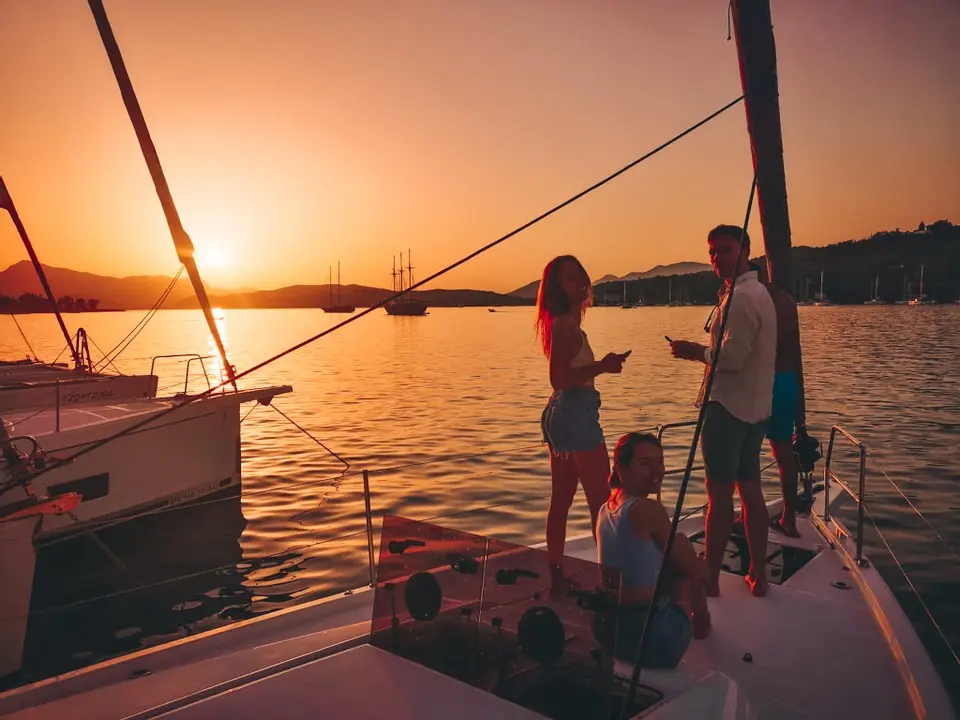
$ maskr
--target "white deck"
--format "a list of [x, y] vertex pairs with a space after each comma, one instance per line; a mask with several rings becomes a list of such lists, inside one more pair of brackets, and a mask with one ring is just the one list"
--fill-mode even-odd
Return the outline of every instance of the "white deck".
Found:
[[[832, 550], [813, 525], [803, 524], [801, 546], [823, 548], [819, 555], [782, 585], [773, 585], [767, 598], [752, 598], [740, 576], [723, 575], [720, 598], [709, 601], [715, 630], [709, 639], [694, 642], [676, 671], [642, 671], [642, 682], [665, 692], [665, 703], [647, 717], [743, 717], [746, 700], [758, 718], [870, 718], [874, 720], [925, 717], [937, 720], [954, 717], [942, 687], [904, 616], [882, 593], [866, 595], [858, 588], [857, 577], [871, 587], [879, 579], [873, 569], [844, 571], [845, 555], [840, 543]], [[90, 668], [0, 696], [0, 714], [11, 711], [18, 720], [45, 718], [112, 718], [149, 717], [455, 717], [482, 706], [473, 689], [421, 668], [392, 671], [372, 685], [358, 681], [353, 659], [370, 655], [369, 649], [333, 663], [319, 659], [339, 649], [336, 644], [360, 645], [369, 630], [372, 592], [361, 590], [267, 616]], [[701, 680], [697, 695], [726, 694], [726, 712], [708, 715], [680, 706], [697, 702], [694, 693], [682, 694]], [[445, 695], [451, 687], [459, 688], [459, 706], [421, 713], [418, 698], [432, 691]], [[590, 537], [569, 541], [568, 554], [593, 560], [596, 552]], [[509, 717], [515, 706], [501, 702], [487, 717]], [[923, 703], [919, 714], [907, 688], [919, 686]], [[690, 518], [681, 528], [689, 534], [702, 527], [702, 518]], [[372, 672], [384, 672], [398, 661], [376, 659]], [[392, 697], [392, 713], [382, 712], [375, 700]], [[885, 637], [876, 617], [899, 633], [891, 640]], [[200, 692], [188, 711], [181, 699]], [[831, 587], [835, 580], [848, 581], [850, 590]], [[725, 684], [725, 675], [737, 684], [739, 696]], [[152, 674], [131, 680], [132, 672], [145, 669]], [[905, 664], [898, 663], [893, 651], [905, 653]], [[618, 674], [629, 675], [630, 668], [618, 664]]]
[[[62, 433], [115, 423], [130, 424], [183, 403], [185, 397], [171, 398], [158, 398], [136, 399], [100, 404], [94, 403], [57, 409], [49, 408], [38, 411], [34, 409], [22, 409], [3, 412], [3, 419], [11, 435], [29, 435], [38, 438], [58, 432]], [[194, 407], [216, 402], [239, 403], [271, 399], [277, 395], [292, 392], [291, 386], [277, 386], [222, 393], [216, 393], [194, 402]]]

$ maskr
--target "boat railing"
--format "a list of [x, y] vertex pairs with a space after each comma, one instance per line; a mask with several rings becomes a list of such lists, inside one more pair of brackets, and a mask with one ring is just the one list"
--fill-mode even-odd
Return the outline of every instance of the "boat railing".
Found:
[[[835, 425], [831, 427], [827, 451], [824, 463], [824, 511], [823, 518], [825, 522], [831, 522], [830, 496], [831, 482], [835, 482], [839, 488], [848, 494], [857, 504], [857, 513], [855, 542], [856, 546], [855, 560], [860, 567], [867, 567], [867, 562], [863, 557], [863, 537], [865, 504], [866, 466], [867, 450], [865, 445], [841, 426]], [[834, 472], [834, 454], [837, 437], [853, 445], [857, 451], [859, 468], [856, 492]], [[838, 531], [840, 526], [834, 523]]]
[[[949, 604], [938, 600], [933, 595], [925, 597], [908, 567], [913, 564], [897, 555], [892, 541], [881, 528], [883, 524], [879, 510], [880, 493], [871, 491], [871, 504], [866, 501], [867, 457], [871, 455], [863, 442], [839, 425], [833, 425], [831, 430], [824, 466], [824, 498], [822, 520], [833, 525], [832, 530], [838, 536], [850, 536], [849, 529], [832, 517], [830, 493], [832, 482], [856, 502], [855, 561], [860, 568], [872, 566], [863, 556], [865, 521], [868, 521], [876, 540], [871, 541], [872, 564], [896, 595], [913, 596], [908, 604], [900, 601], [912, 622], [928, 625], [921, 638], [929, 650], [944, 658], [939, 671], [947, 687], [960, 687], [960, 654], [951, 639], [957, 636], [957, 625]], [[885, 479], [894, 492], [893, 498], [899, 498], [923, 524], [925, 528], [910, 537], [923, 537], [933, 542], [938, 563], [943, 564], [941, 577], [948, 581], [960, 567], [960, 554], [950, 545], [898, 484], [881, 467], [874, 470]], [[835, 470], [838, 439], [853, 447], [857, 454], [857, 489], [840, 478]], [[898, 518], [901, 522], [906, 517], [899, 514]]]
[[[208, 360], [214, 357], [213, 355], [202, 356], [196, 353], [182, 353], [180, 354], [170, 354], [154, 356], [151, 361], [150, 374], [155, 375], [155, 367], [158, 360], [173, 359], [186, 359], [185, 373], [184, 377], [182, 394], [187, 395], [189, 386], [190, 379], [191, 367], [194, 362], [199, 362], [208, 391], [211, 389], [210, 379], [203, 360]], [[179, 386], [179, 380], [176, 384], [168, 387]]]

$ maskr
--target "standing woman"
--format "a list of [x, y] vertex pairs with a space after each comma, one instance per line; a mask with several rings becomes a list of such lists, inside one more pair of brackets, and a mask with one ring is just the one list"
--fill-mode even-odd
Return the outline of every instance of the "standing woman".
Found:
[[599, 419], [600, 397], [594, 386], [594, 378], [603, 373], [620, 373], [627, 354], [608, 353], [601, 361], [596, 361], [581, 322], [591, 296], [591, 282], [581, 263], [570, 254], [554, 258], [544, 268], [537, 301], [536, 331], [549, 362], [549, 374], [553, 392], [541, 418], [544, 441], [549, 445], [552, 487], [546, 526], [547, 553], [554, 577], [561, 575], [568, 512], [573, 502], [578, 484], [582, 484], [589, 508], [594, 534], [598, 514], [608, 495], [607, 481], [610, 471], [610, 461]]

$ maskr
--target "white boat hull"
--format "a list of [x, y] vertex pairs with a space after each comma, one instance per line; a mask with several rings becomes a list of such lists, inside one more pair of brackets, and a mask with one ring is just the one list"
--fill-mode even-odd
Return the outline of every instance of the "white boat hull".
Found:
[[[49, 495], [70, 492], [81, 493], [83, 500], [75, 512], [76, 520], [66, 516], [51, 516], [44, 524], [40, 542], [66, 534], [74, 534], [87, 527], [198, 500], [216, 494], [239, 494], [241, 489], [240, 424], [240, 406], [242, 402], [261, 401], [268, 402], [273, 396], [291, 390], [286, 386], [213, 395], [161, 416], [163, 412], [180, 401], [159, 400], [101, 408], [75, 409], [60, 421], [73, 423], [58, 431], [37, 434], [31, 431], [31, 423], [49, 423], [50, 418], [34, 417], [18, 422], [13, 417], [11, 435], [33, 435], [51, 458], [64, 457], [153, 416], [159, 416], [156, 420], [81, 457], [69, 464], [41, 474], [33, 482], [34, 492]], [[0, 499], [0, 506], [24, 498], [20, 491], [10, 491]], [[94, 420], [84, 423], [84, 415], [95, 415]], [[123, 411], [110, 416], [108, 410]]]
[[26, 633], [33, 584], [36, 554], [34, 535], [41, 521], [41, 516], [32, 516], [0, 523], [0, 575], [4, 588], [0, 595], [0, 678], [20, 669]]

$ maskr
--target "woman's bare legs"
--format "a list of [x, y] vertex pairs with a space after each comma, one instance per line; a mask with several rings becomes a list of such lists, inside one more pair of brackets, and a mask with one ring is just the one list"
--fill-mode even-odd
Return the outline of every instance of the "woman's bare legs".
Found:
[[591, 520], [591, 529], [596, 539], [596, 530], [597, 518], [604, 503], [608, 499], [610, 492], [608, 483], [611, 468], [609, 455], [605, 443], [601, 443], [591, 450], [574, 453], [574, 458], [580, 479], [588, 504]]
[[579, 478], [577, 465], [571, 453], [556, 453], [550, 448], [551, 494], [548, 510], [546, 528], [547, 553], [550, 564], [554, 566], [561, 566], [563, 560], [568, 513], [576, 494]]

